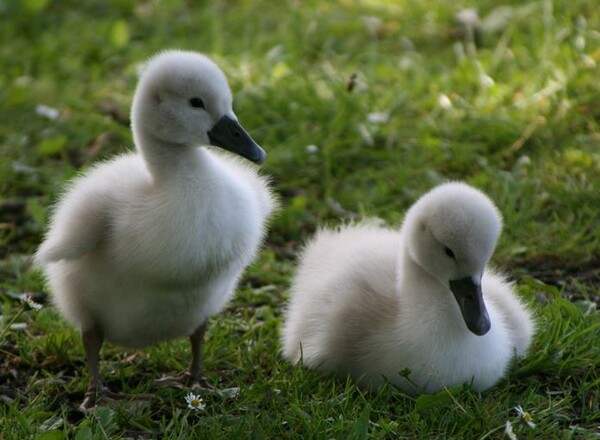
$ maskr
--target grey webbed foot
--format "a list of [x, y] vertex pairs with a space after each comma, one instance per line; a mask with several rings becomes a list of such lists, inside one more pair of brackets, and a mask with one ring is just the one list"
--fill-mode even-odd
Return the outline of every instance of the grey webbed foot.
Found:
[[102, 387], [87, 390], [83, 401], [78, 408], [81, 412], [85, 414], [89, 413], [92, 409], [98, 406], [109, 406], [120, 400], [124, 398], [124, 396], [120, 394], [111, 392], [107, 387], [102, 386]]
[[190, 372], [184, 372], [177, 376], [166, 376], [154, 381], [154, 386], [158, 388], [172, 387], [181, 389], [185, 388], [189, 388], [195, 391], [203, 391], [214, 392], [215, 388], [210, 384], [205, 376], [201, 375], [198, 377], [194, 377]]

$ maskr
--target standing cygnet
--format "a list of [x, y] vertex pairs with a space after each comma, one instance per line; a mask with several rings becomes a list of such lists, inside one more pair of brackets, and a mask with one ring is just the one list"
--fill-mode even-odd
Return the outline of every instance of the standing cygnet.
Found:
[[99, 396], [109, 392], [103, 387], [98, 368], [99, 352], [104, 339], [129, 347], [142, 347], [169, 339], [190, 336], [193, 359], [188, 373], [164, 382], [180, 382], [187, 385], [204, 385], [201, 350], [207, 319], [221, 310], [232, 295], [242, 271], [252, 261], [264, 236], [266, 219], [274, 208], [274, 200], [267, 181], [257, 174], [256, 168], [230, 155], [203, 146], [217, 146], [257, 163], [263, 163], [265, 154], [238, 122], [232, 108], [232, 97], [225, 75], [209, 58], [197, 53], [173, 50], [161, 53], [149, 61], [140, 79], [132, 104], [132, 129], [137, 152], [122, 155], [96, 166], [74, 181], [58, 202], [46, 238], [35, 255], [35, 262], [43, 268], [56, 305], [64, 317], [81, 331], [90, 374], [89, 386], [81, 409], [93, 407]]
[[484, 390], [496, 383], [505, 373], [513, 357], [525, 355], [531, 343], [534, 327], [531, 314], [517, 296], [511, 284], [486, 266], [492, 254], [501, 230], [501, 218], [494, 204], [481, 192], [463, 183], [446, 183], [432, 190], [419, 199], [408, 212], [400, 232], [368, 224], [344, 227], [336, 231], [322, 230], [305, 249], [294, 281], [282, 331], [283, 356], [288, 359], [321, 371], [348, 374], [362, 386], [377, 388], [386, 379], [407, 393], [432, 393], [454, 384], [471, 383], [475, 390]]

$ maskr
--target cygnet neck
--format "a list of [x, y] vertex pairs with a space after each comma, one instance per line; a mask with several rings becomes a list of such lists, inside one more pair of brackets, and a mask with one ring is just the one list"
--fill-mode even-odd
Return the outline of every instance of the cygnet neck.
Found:
[[[432, 275], [412, 258], [406, 244], [407, 240], [406, 237], [402, 240], [403, 244], [398, 254], [397, 266], [397, 287], [400, 291], [404, 291], [412, 285], [417, 286], [422, 286], [422, 293], [425, 294], [437, 292], [450, 289], [443, 285], [437, 278]], [[419, 303], [423, 298], [415, 298]], [[412, 298], [412, 295], [408, 295], [407, 298]], [[435, 296], [438, 297], [437, 293]]]
[[432, 282], [436, 280], [418, 264], [413, 260], [407, 248], [405, 247], [401, 249], [400, 256], [398, 263], [398, 269], [399, 273], [398, 284], [400, 288], [413, 282]]
[[188, 168], [197, 168], [199, 163], [199, 156], [197, 153], [198, 148], [195, 146], [176, 143], [167, 143], [140, 129], [140, 127], [136, 127], [134, 131], [134, 140], [139, 153], [143, 158], [153, 179], [157, 183], [171, 179], [182, 174], [182, 171]]
[[401, 256], [397, 264], [398, 271], [397, 288], [402, 294], [399, 298], [400, 304], [400, 310], [408, 310], [424, 319], [429, 327], [445, 335], [454, 334], [462, 335], [468, 331], [464, 325], [458, 306], [448, 286], [446, 286], [411, 258], [407, 248], [401, 250]]

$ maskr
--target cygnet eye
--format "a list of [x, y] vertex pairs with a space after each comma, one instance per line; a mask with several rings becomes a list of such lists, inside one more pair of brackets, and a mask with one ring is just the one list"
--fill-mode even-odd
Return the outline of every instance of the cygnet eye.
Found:
[[195, 97], [194, 97], [189, 100], [190, 105], [195, 108], [199, 108], [203, 109], [205, 108], [203, 100], [199, 98]]
[[449, 247], [445, 247], [444, 250], [447, 256], [453, 259], [455, 259], [456, 258], [454, 253]]

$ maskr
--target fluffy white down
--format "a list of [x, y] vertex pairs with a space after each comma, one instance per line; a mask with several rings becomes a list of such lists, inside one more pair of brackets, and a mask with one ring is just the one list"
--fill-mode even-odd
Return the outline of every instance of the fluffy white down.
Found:
[[[141, 347], [160, 341], [189, 335], [209, 316], [219, 311], [232, 295], [241, 273], [254, 257], [265, 233], [265, 223], [275, 204], [267, 181], [247, 161], [219, 151], [197, 146], [209, 143], [206, 133], [222, 113], [233, 115], [229, 89], [222, 73], [208, 58], [187, 52], [169, 51], [153, 59], [138, 86], [132, 116], [134, 135], [138, 152], [122, 155], [98, 165], [73, 181], [56, 205], [46, 237], [35, 256], [37, 264], [43, 267], [55, 303], [66, 319], [82, 331], [98, 325], [107, 339], [128, 347]], [[195, 86], [206, 102], [207, 112], [190, 109], [187, 100], [175, 101]], [[142, 108], [142, 103], [151, 107], [155, 93], [161, 93], [161, 104], [169, 105], [170, 118], [178, 123], [162, 124], [165, 113], [161, 110]], [[170, 134], [179, 139], [170, 143]], [[171, 72], [185, 72], [179, 77]]]
[[[409, 210], [400, 232], [367, 223], [343, 227], [337, 231], [321, 230], [305, 249], [293, 283], [282, 330], [283, 355], [287, 359], [321, 371], [348, 374], [364, 387], [378, 387], [386, 379], [409, 394], [431, 393], [453, 384], [470, 383], [478, 391], [488, 389], [503, 376], [514, 355], [523, 356], [529, 348], [535, 330], [531, 314], [516, 295], [512, 286], [504, 278], [485, 267], [500, 228], [500, 218], [491, 202], [479, 191], [459, 183], [449, 183], [436, 188], [422, 198]], [[483, 336], [476, 336], [467, 329], [458, 305], [444, 278], [478, 272], [483, 269], [482, 286], [484, 299], [491, 321], [491, 330]], [[440, 246], [420, 237], [407, 237], [407, 230], [416, 235], [434, 230], [440, 240], [453, 242], [459, 268], [445, 267], [448, 257]], [[428, 256], [417, 263], [412, 255]], [[486, 249], [477, 248], [482, 241]]]

